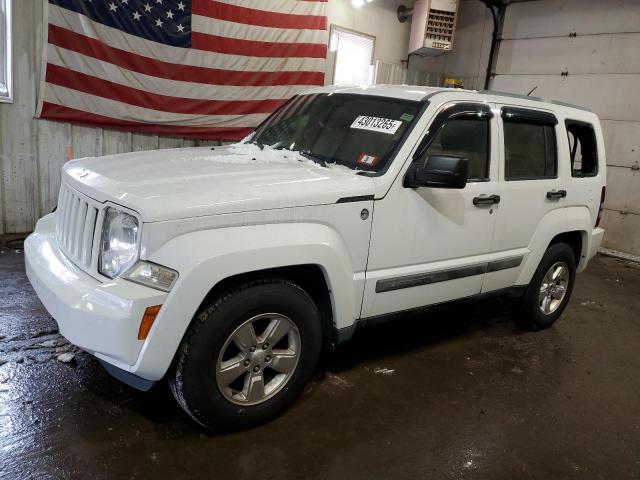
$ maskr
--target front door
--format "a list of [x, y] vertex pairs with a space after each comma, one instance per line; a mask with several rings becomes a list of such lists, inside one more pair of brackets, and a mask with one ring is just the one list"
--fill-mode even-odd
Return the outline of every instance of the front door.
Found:
[[498, 142], [497, 124], [489, 104], [466, 102], [448, 104], [441, 107], [426, 131], [417, 152], [422, 152], [415, 161], [423, 161], [430, 155], [451, 155], [469, 158], [469, 179], [465, 189], [405, 188], [400, 175], [384, 198], [375, 202], [370, 249], [366, 278], [362, 317], [371, 317], [470, 296], [480, 293], [484, 276], [488, 266], [488, 259], [495, 222], [495, 208], [499, 201], [498, 192], [499, 164], [496, 146]]

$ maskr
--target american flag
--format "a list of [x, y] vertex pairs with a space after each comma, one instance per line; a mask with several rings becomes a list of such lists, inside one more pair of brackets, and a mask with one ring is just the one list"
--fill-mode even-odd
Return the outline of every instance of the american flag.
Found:
[[222, 140], [235, 140], [244, 136], [289, 98], [303, 90], [323, 84], [327, 37], [326, 0], [48, 0], [48, 40], [45, 71], [37, 115], [42, 118], [141, 132]]

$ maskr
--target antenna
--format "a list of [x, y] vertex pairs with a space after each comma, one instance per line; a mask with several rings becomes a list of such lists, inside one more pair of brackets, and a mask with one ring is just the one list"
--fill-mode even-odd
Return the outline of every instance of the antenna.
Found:
[[530, 96], [530, 94], [534, 92], [537, 88], [538, 87], [537, 85], [535, 86], [528, 92], [526, 96]]

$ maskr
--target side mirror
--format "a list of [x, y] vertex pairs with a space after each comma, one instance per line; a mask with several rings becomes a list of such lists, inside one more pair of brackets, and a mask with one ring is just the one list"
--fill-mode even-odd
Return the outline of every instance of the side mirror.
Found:
[[432, 155], [422, 162], [414, 162], [409, 168], [404, 179], [404, 186], [408, 188], [428, 187], [435, 188], [462, 189], [466, 186], [468, 176], [469, 164], [468, 159], [456, 156], [438, 155]]

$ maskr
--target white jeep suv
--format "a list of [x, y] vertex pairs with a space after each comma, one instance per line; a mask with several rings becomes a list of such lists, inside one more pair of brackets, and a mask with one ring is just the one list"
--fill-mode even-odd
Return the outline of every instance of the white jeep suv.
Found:
[[582, 108], [507, 94], [401, 86], [378, 86], [366, 88], [321, 87], [294, 98], [268, 118], [246, 141], [230, 146], [151, 151], [75, 160], [65, 164], [57, 211], [42, 218], [25, 244], [27, 274], [35, 290], [67, 339], [96, 357], [117, 378], [144, 391], [166, 376], [177, 401], [200, 425], [223, 430], [244, 428], [269, 420], [291, 403], [310, 377], [322, 351], [351, 337], [357, 326], [401, 312], [471, 297], [508, 294], [514, 301], [515, 319], [531, 330], [548, 327], [559, 317], [570, 298], [576, 271], [583, 270], [600, 245], [604, 230], [598, 227], [606, 179], [603, 139], [598, 116]]

